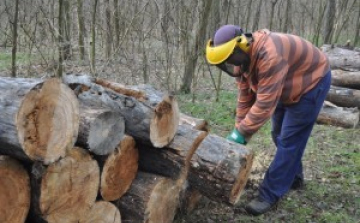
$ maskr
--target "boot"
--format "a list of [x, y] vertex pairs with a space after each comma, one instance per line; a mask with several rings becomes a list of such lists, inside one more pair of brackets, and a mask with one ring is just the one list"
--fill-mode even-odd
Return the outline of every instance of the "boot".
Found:
[[270, 210], [275, 204], [276, 203], [272, 204], [266, 201], [259, 197], [255, 197], [245, 208], [245, 209], [248, 213], [253, 215], [256, 216], [263, 214]]
[[299, 177], [295, 177], [295, 178], [290, 188], [290, 189], [295, 190], [300, 190], [304, 188], [305, 186], [304, 179]]

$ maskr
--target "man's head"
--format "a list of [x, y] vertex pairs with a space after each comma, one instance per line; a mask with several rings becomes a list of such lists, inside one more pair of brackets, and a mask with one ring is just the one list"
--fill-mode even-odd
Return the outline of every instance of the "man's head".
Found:
[[213, 65], [217, 65], [221, 69], [223, 70], [231, 76], [239, 76], [236, 74], [234, 74], [232, 66], [241, 66], [241, 70], [244, 72], [247, 71], [250, 63], [250, 58], [248, 54], [250, 48], [250, 44], [247, 38], [240, 27], [233, 25], [224, 25], [217, 30], [214, 36], [214, 40], [209, 40], [206, 49], [206, 57], [208, 62]]

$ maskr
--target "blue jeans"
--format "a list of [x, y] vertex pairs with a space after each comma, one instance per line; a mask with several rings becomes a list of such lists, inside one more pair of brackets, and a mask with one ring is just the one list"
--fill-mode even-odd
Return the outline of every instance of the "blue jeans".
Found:
[[259, 194], [262, 199], [272, 204], [279, 200], [284, 195], [288, 192], [296, 176], [297, 177], [303, 178], [302, 157], [312, 130], [330, 87], [331, 81], [331, 71], [329, 71], [319, 82], [314, 88], [302, 96], [299, 102], [291, 105], [284, 105], [281, 103], [278, 104], [272, 117], [272, 129], [271, 134], [277, 149], [275, 156], [266, 173], [263, 181], [259, 188]]

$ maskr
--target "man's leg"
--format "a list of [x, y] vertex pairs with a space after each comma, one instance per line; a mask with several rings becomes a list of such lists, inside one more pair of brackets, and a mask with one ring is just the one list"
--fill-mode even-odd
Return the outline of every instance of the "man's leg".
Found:
[[295, 175], [299, 173], [301, 165], [301, 161], [309, 136], [330, 86], [331, 75], [330, 72], [327, 76], [323, 78], [315, 88], [304, 95], [299, 102], [293, 105], [284, 107], [285, 111], [280, 135], [276, 138], [277, 150], [274, 159], [266, 173], [263, 182], [260, 186], [259, 191], [259, 200], [254, 200], [248, 205], [247, 210], [251, 213], [256, 215], [264, 213], [269, 209], [269, 205], [265, 205], [270, 203], [270, 207], [280, 199], [289, 189], [294, 180]]

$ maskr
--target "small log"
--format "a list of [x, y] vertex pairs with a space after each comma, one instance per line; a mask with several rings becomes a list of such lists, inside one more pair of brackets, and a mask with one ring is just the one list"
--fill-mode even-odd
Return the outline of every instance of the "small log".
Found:
[[138, 169], [138, 151], [136, 147], [134, 139], [131, 136], [125, 135], [115, 150], [108, 156], [95, 156], [98, 161], [101, 169], [100, 190], [100, 194], [105, 201], [113, 201], [119, 199], [130, 188], [131, 184], [135, 177]]
[[360, 90], [356, 90], [347, 88], [332, 86], [331, 87], [327, 95], [326, 100], [327, 100], [339, 106], [344, 107], [356, 107], [360, 108]]
[[199, 119], [182, 113], [180, 113], [180, 119], [179, 124], [182, 125], [188, 125], [195, 129], [208, 132], [210, 131], [210, 128], [207, 121], [203, 119]]
[[32, 187], [31, 200], [31, 208], [29, 216], [29, 221], [38, 223], [47, 222], [51, 223], [72, 222], [78, 222], [83, 216], [92, 206], [95, 202], [98, 193], [100, 173], [99, 172], [99, 167], [96, 161], [92, 158], [87, 150], [75, 147], [69, 150], [66, 157], [52, 164], [47, 167], [37, 162], [32, 166], [31, 175], [31, 183]]
[[185, 125], [180, 125], [176, 134], [173, 140], [170, 144], [165, 147], [160, 149], [149, 146], [148, 145], [139, 143], [139, 165], [140, 169], [144, 171], [159, 174], [171, 178], [174, 180], [180, 179], [181, 177], [186, 178], [187, 174], [190, 164], [190, 160], [195, 151], [208, 133], [203, 131], [199, 131], [191, 128]]
[[326, 54], [329, 60], [332, 69], [339, 69], [349, 71], [359, 71], [360, 69], [360, 52], [355, 51], [347, 49], [345, 49], [337, 47], [331, 47], [331, 45], [325, 45], [321, 47], [322, 51]]
[[77, 92], [78, 98], [86, 104], [98, 106], [106, 106], [121, 113], [125, 120], [125, 132], [135, 138], [135, 140], [141, 140], [150, 143], [155, 147], [160, 148], [166, 146], [173, 138], [176, 132], [179, 121], [179, 111], [177, 102], [173, 96], [164, 96], [161, 101], [155, 104], [144, 103], [131, 96], [122, 95], [113, 90], [114, 88], [109, 89], [100, 85], [93, 83], [97, 80], [85, 75], [75, 76], [77, 75], [69, 75], [63, 78], [64, 82]]
[[360, 90], [360, 71], [348, 72], [349, 71], [336, 70], [332, 70], [332, 81], [331, 79], [332, 85], [337, 86], [354, 89]]
[[85, 215], [83, 215], [79, 222], [80, 223], [94, 223], [98, 222], [105, 223], [121, 223], [121, 217], [120, 212], [117, 207], [113, 204], [109, 202], [105, 201], [97, 201]]
[[139, 171], [128, 192], [121, 198], [114, 203], [119, 209], [121, 213], [123, 222], [142, 223], [171, 223], [173, 221], [178, 204], [179, 195], [182, 185], [178, 182], [165, 177], [153, 174], [142, 172]]
[[358, 125], [359, 121], [359, 109], [357, 108], [345, 108], [339, 107], [332, 105], [327, 104], [329, 103], [324, 103], [324, 105], [319, 114], [317, 119], [317, 123], [343, 127], [346, 128], [354, 128]]
[[188, 178], [189, 184], [199, 191], [204, 195], [213, 200], [228, 203], [226, 204], [234, 205], [239, 201], [241, 193], [245, 186], [252, 166], [253, 158], [253, 152], [244, 146], [227, 140], [224, 138], [211, 134], [209, 134], [201, 143], [192, 157], [190, 167]]
[[112, 111], [108, 109], [100, 108], [92, 108], [81, 103], [80, 106], [80, 120], [79, 133], [77, 141], [77, 144], [82, 147], [87, 149], [94, 154], [99, 155], [107, 155], [113, 152], [120, 141], [124, 137], [125, 127], [125, 122], [123, 118], [119, 112]]
[[32, 161], [40, 161], [49, 164], [63, 157], [66, 153], [66, 149], [72, 148], [75, 143], [78, 132], [79, 120], [78, 101], [72, 91], [58, 79], [50, 79], [45, 81], [40, 79], [22, 78], [10, 78], [0, 77], [0, 88], [1, 92], [0, 99], [0, 154], [10, 155], [18, 159]]
[[0, 156], [0, 218], [0, 222], [4, 222], [21, 223], [25, 222], [30, 206], [30, 182], [29, 177], [27, 172], [19, 162], [7, 156]]

